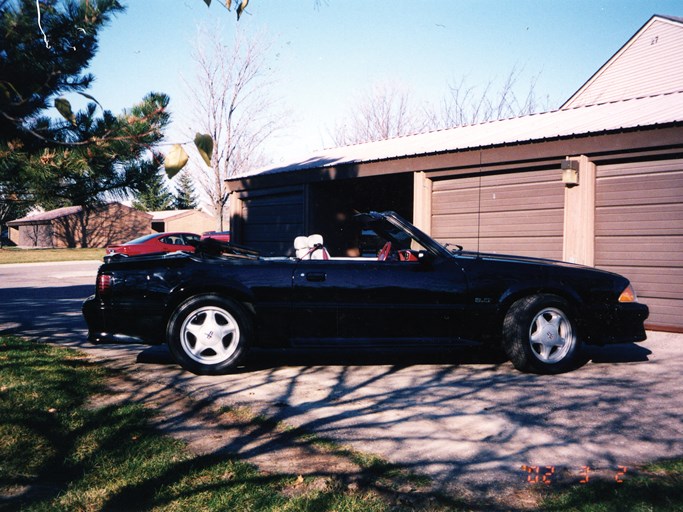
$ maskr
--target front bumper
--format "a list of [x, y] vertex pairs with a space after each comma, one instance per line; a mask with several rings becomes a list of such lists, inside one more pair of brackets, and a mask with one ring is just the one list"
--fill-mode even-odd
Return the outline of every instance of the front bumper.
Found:
[[585, 343], [600, 345], [644, 341], [646, 338], [644, 323], [649, 315], [649, 309], [645, 304], [637, 303], [620, 303], [615, 305], [605, 306], [593, 306], [581, 317], [585, 319], [582, 325]]

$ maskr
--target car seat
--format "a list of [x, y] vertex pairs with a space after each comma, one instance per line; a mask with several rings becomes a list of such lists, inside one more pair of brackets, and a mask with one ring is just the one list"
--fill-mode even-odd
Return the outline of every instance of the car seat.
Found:
[[296, 257], [303, 260], [305, 259], [318, 260], [326, 260], [330, 259], [330, 256], [323, 244], [323, 237], [318, 234], [314, 234], [307, 237], [305, 236], [299, 236], [295, 238], [294, 245]]

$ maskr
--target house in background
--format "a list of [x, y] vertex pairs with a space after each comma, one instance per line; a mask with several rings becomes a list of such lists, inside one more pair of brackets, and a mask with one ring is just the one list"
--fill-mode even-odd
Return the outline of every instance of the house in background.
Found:
[[81, 206], [65, 207], [7, 222], [10, 240], [18, 246], [43, 248], [104, 247], [111, 244], [121, 243], [152, 232], [151, 225], [152, 215], [116, 202], [97, 208], [83, 210]]
[[291, 251], [295, 236], [321, 232], [331, 253], [340, 256], [353, 249], [354, 234], [350, 219], [354, 211], [395, 210], [440, 241], [464, 245], [466, 249], [554, 258], [616, 271], [632, 280], [642, 300], [650, 306], [649, 328], [683, 332], [683, 18], [654, 16], [558, 110], [549, 112], [321, 151], [302, 160], [229, 179], [231, 227], [234, 241], [270, 254]]
[[211, 216], [198, 210], [174, 210], [150, 212], [144, 212], [117, 202], [113, 202], [102, 207], [84, 211], [81, 206], [66, 207], [28, 216], [7, 223], [10, 241], [21, 247], [52, 248], [77, 247], [105, 247], [109, 245], [123, 243], [144, 235], [156, 232], [175, 231], [200, 233], [213, 229], [216, 220]]
[[201, 234], [206, 231], [213, 230], [215, 227], [216, 221], [214, 217], [199, 210], [167, 210], [165, 211], [157, 211], [147, 212], [152, 215], [151, 224], [151, 228], [153, 232], [191, 232]]

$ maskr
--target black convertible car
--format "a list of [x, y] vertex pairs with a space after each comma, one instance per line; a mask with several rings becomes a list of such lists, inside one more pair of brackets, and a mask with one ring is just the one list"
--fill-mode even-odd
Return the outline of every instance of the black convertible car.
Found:
[[182, 252], [127, 257], [122, 255], [107, 257], [97, 273], [96, 294], [86, 299], [83, 308], [91, 342], [102, 342], [116, 335], [137, 337], [148, 343], [167, 343], [178, 364], [197, 374], [222, 374], [238, 366], [251, 347], [333, 347], [351, 350], [360, 348], [445, 347], [467, 344], [486, 344], [501, 347], [518, 370], [539, 373], [557, 373], [569, 370], [581, 363], [582, 344], [601, 344], [643, 341], [646, 337], [643, 323], [648, 315], [648, 307], [638, 302], [629, 281], [622, 276], [582, 266], [547, 260], [468, 252], [457, 246], [441, 245], [393, 212], [358, 214], [358, 257], [335, 257], [327, 252], [321, 236], [297, 237], [293, 244], [296, 256], [262, 257], [256, 252], [240, 246], [209, 239], [199, 242], [194, 253]]

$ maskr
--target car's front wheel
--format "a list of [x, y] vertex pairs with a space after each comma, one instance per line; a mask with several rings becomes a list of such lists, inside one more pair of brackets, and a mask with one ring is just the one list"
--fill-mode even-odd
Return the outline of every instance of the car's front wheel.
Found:
[[572, 315], [572, 311], [567, 301], [560, 297], [549, 294], [539, 294], [520, 299], [511, 306], [504, 320], [503, 327], [503, 346], [513, 365], [520, 371], [545, 374], [553, 374], [565, 372], [574, 369], [581, 361], [581, 341]]
[[185, 301], [174, 311], [169, 321], [167, 331], [167, 339], [170, 351], [176, 360], [183, 368], [196, 374], [209, 375], [223, 374], [235, 368], [245, 356], [252, 329], [249, 314], [241, 304], [231, 299], [211, 294], [192, 297]]

